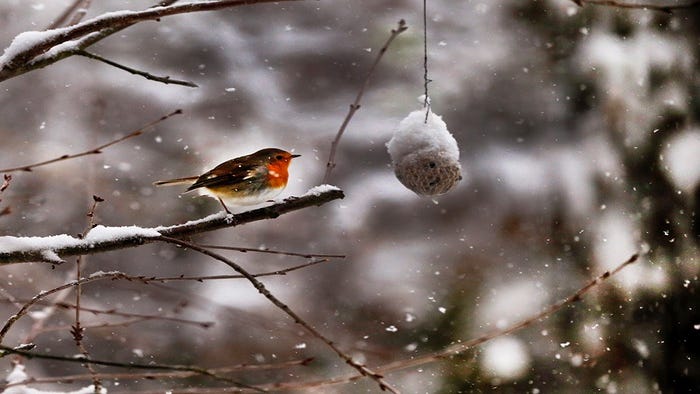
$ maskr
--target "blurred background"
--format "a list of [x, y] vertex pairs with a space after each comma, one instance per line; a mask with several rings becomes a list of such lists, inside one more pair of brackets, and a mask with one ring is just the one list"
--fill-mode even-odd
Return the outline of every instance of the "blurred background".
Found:
[[[0, 235], [76, 234], [84, 231], [93, 194], [102, 197], [95, 220], [104, 225], [168, 226], [219, 212], [216, 200], [179, 195], [179, 188], [153, 188], [155, 180], [199, 174], [222, 161], [271, 146], [302, 154], [290, 167], [290, 183], [282, 196], [299, 195], [322, 181], [330, 144], [381, 45], [402, 17], [408, 25], [383, 58], [339, 147], [331, 183], [345, 190], [345, 199], [265, 221], [197, 236], [195, 242], [348, 256], [283, 276], [263, 279], [272, 292], [357, 359], [373, 366], [421, 355], [513, 323], [574, 292], [589, 279], [621, 263], [638, 250], [647, 254], [578, 303], [513, 335], [501, 337], [454, 358], [389, 374], [386, 379], [407, 393], [508, 392], [626, 393], [691, 392], [700, 389], [700, 298], [698, 292], [700, 225], [700, 6], [666, 12], [577, 5], [570, 0], [428, 1], [428, 43], [433, 111], [442, 116], [460, 146], [464, 180], [448, 194], [432, 199], [417, 196], [396, 181], [385, 145], [400, 120], [421, 105], [416, 98], [423, 92], [422, 2], [384, 0], [326, 1], [243, 6], [228, 10], [175, 16], [135, 25], [90, 48], [92, 52], [137, 69], [195, 82], [198, 88], [159, 84], [89, 59], [75, 57], [2, 83], [0, 94], [0, 168], [26, 164], [88, 149], [126, 134], [180, 107], [185, 113], [97, 155], [14, 174], [0, 204], [13, 212], [0, 218]], [[309, 366], [233, 375], [248, 384], [321, 380], [353, 371], [242, 280], [147, 284], [105, 280], [84, 286], [82, 304], [87, 307], [214, 322], [210, 328], [159, 319], [87, 330], [84, 342], [93, 358], [212, 367], [242, 363], [266, 363], [315, 357]], [[118, 270], [134, 275], [211, 275], [232, 273], [225, 265], [160, 243], [87, 257], [84, 272]], [[74, 279], [75, 261], [52, 269], [43, 263], [1, 266], [2, 321], [18, 310], [10, 299], [22, 300]], [[73, 1], [7, 0], [0, 3], [0, 46], [6, 47], [19, 32], [46, 28]], [[78, 352], [68, 331], [74, 312], [59, 308], [34, 341], [38, 351], [70, 355]], [[223, 385], [204, 378], [157, 380], [105, 380], [109, 392], [192, 389]], [[305, 259], [264, 254], [225, 252], [254, 273], [301, 264]], [[78, 365], [27, 359], [27, 373], [35, 378], [87, 372]], [[87, 17], [122, 9], [145, 9], [152, 1], [102, 1], [93, 3]], [[377, 383], [364, 379], [348, 384], [318, 388], [315, 392], [378, 392]], [[37, 315], [20, 320], [3, 343], [15, 347], [30, 328]], [[83, 313], [83, 325], [121, 322], [123, 317]], [[36, 386], [56, 390], [76, 389], [90, 382]], [[0, 368], [12, 369], [6, 358]]]

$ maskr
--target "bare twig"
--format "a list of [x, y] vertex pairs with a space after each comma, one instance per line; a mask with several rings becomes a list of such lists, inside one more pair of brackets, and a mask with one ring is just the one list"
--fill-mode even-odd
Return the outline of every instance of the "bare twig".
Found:
[[[175, 371], [171, 372], [131, 373], [100, 373], [95, 376], [104, 380], [115, 380], [113, 379], [126, 380], [155, 379], [172, 379], [187, 378], [198, 375], [198, 372], [190, 371]], [[208, 370], [218, 374], [245, 371], [267, 371], [277, 369], [283, 369], [298, 366], [305, 366], [314, 360], [308, 357], [307, 359], [295, 360], [273, 364], [241, 364], [223, 367], [212, 368]], [[31, 384], [62, 383], [90, 380], [92, 375], [82, 374], [75, 375], [66, 375], [58, 377], [38, 378], [29, 378], [23, 381], [1, 385], [0, 388], [4, 389], [15, 386], [23, 386]]]
[[43, 353], [35, 353], [29, 350], [24, 350], [24, 348], [11, 348], [0, 344], [0, 358], [9, 355], [18, 355], [30, 359], [34, 358], [76, 363], [87, 363], [97, 365], [109, 366], [130, 369], [159, 370], [191, 372], [195, 374], [210, 377], [216, 380], [227, 382], [233, 384], [237, 387], [244, 388], [257, 392], [265, 391], [256, 387], [241, 383], [208, 369], [195, 366], [179, 365], [173, 365], [153, 363], [144, 364], [127, 362], [120, 362], [108, 360], [99, 360], [82, 357], [66, 356], [60, 356]]
[[[3, 181], [1, 185], [0, 186], [0, 193], [4, 192], [9, 186], [11, 181], [12, 177], [10, 174], [4, 174], [3, 177]], [[2, 216], [7, 215], [11, 213], [11, 210], [9, 206], [8, 207], [2, 208], [0, 211], [0, 216]], [[2, 201], [1, 197], [0, 199], [0, 203]]]
[[132, 74], [141, 76], [149, 80], [160, 82], [166, 84], [173, 84], [196, 88], [198, 85], [190, 81], [172, 79], [168, 76], [163, 77], [154, 75], [147, 72], [138, 70], [118, 63], [95, 54], [82, 50], [78, 50], [74, 54], [99, 61], [117, 68], [128, 72]]
[[2, 184], [1, 186], [0, 184], [0, 192], [3, 192], [9, 187], [12, 176], [8, 174], [7, 173], [4, 177]]
[[[82, 274], [81, 269], [84, 256], [78, 256], [76, 260], [76, 266], [75, 307], [75, 318], [74, 323], [70, 328], [70, 332], [77, 347], [81, 354], [89, 359], [90, 354], [83, 343], [85, 329], [81, 324], [80, 316], [82, 288], [80, 281]], [[99, 203], [105, 200], [94, 194], [92, 197], [92, 204], [87, 214], [88, 224], [84, 232], [80, 236], [82, 239], [94, 226], [95, 212]], [[101, 391], [102, 383], [99, 378], [95, 377], [97, 372], [92, 364], [84, 364], [85, 367], [93, 377], [92, 382], [96, 393]]]
[[[201, 321], [179, 318], [170, 316], [150, 314], [143, 314], [123, 312], [112, 309], [104, 310], [80, 306], [81, 311], [90, 313], [96, 315], [104, 314], [107, 315], [125, 317], [138, 319], [143, 321], [154, 320], [170, 321], [173, 322], [186, 325], [192, 325], [206, 329], [214, 325], [214, 322], [210, 321]], [[63, 302], [55, 303], [56, 307], [67, 309], [75, 309], [77, 305], [70, 304]], [[115, 274], [116, 276], [109, 279], [123, 279], [130, 280], [130, 278], [125, 275]]]
[[121, 273], [104, 273], [92, 275], [89, 277], [70, 282], [52, 289], [45, 291], [43, 291], [36, 295], [29, 301], [23, 305], [21, 309], [15, 314], [9, 317], [9, 318], [0, 330], [0, 343], [3, 341], [5, 336], [14, 323], [26, 314], [32, 306], [33, 306], [43, 299], [54, 293], [71, 288], [78, 285], [95, 281], [113, 278], [118, 278]]
[[242, 252], [242, 253], [251, 252], [265, 253], [282, 255], [293, 256], [308, 258], [345, 258], [345, 255], [335, 254], [325, 254], [303, 253], [284, 251], [273, 250], [265, 248], [255, 248], [241, 247], [229, 246], [209, 245], [199, 244], [199, 246], [211, 249], [230, 250]]
[[70, 17], [75, 14], [77, 10], [81, 7], [84, 0], [75, 0], [72, 4], [67, 7], [61, 15], [47, 27], [47, 30], [55, 29], [63, 26]]
[[0, 169], [0, 172], [31, 171], [35, 168], [61, 161], [68, 160], [80, 157], [102, 153], [102, 150], [123, 141], [143, 134], [146, 130], [171, 117], [178, 114], [182, 114], [182, 110], [179, 109], [154, 121], [149, 123], [142, 127], [126, 135], [94, 148], [75, 154], [68, 154], [52, 159], [32, 164], [4, 169]]
[[674, 10], [691, 8], [700, 5], [700, 0], [690, 1], [679, 4], [671, 4], [663, 5], [655, 3], [630, 3], [613, 0], [570, 0], [580, 6], [582, 6], [586, 4], [628, 9], [646, 9], [668, 13], [670, 13]]
[[73, 17], [68, 24], [70, 26], [74, 25], [78, 23], [83, 19], [92, 3], [92, 0], [83, 0], [81, 5], [80, 6], [73, 15]]
[[346, 128], [356, 111], [360, 109], [360, 102], [364, 94], [364, 92], [376, 67], [392, 42], [396, 37], [407, 29], [405, 21], [403, 19], [398, 22], [397, 28], [391, 30], [391, 33], [388, 39], [378, 53], [367, 74], [354, 102], [350, 105], [349, 110], [338, 131], [331, 145], [328, 161], [327, 161], [325, 174], [322, 183], [329, 183], [331, 172], [336, 165], [335, 158], [337, 148]]
[[335, 343], [323, 335], [310, 324], [303, 319], [288, 306], [271, 293], [261, 282], [239, 265], [223, 256], [194, 244], [174, 238], [164, 236], [159, 238], [161, 241], [181, 246], [195, 251], [213, 258], [224, 263], [246, 278], [257, 290], [273, 304], [293, 319], [298, 324], [308, 331], [312, 335], [323, 342], [351, 367], [355, 369], [363, 376], [369, 377], [376, 382], [382, 390], [387, 390], [393, 393], [399, 393], [396, 389], [384, 380], [383, 376], [373, 371], [363, 364], [353, 360], [351, 356], [342, 351]]
[[[93, 329], [105, 328], [124, 327], [130, 326], [139, 323], [151, 320], [147, 318], [133, 318], [125, 320], [122, 321], [109, 323], [109, 322], [90, 324], [81, 324], [81, 328], [84, 330]], [[50, 326], [39, 329], [39, 333], [45, 333], [50, 332], [71, 330], [73, 327], [73, 325], [63, 325], [59, 326]]]
[[[183, 276], [173, 277], [157, 277], [131, 276], [121, 272], [114, 271], [93, 274], [88, 277], [79, 279], [40, 293], [24, 304], [16, 314], [10, 317], [0, 331], [0, 343], [14, 323], [27, 313], [29, 309], [51, 294], [73, 287], [79, 288], [84, 284], [99, 280], [118, 280], [139, 281], [146, 284], [153, 282], [180, 281], [186, 280], [199, 281], [218, 279], [235, 279], [248, 278], [244, 275], [223, 275], [187, 277]], [[80, 328], [79, 320], [81, 311], [97, 314], [108, 314], [125, 317], [132, 317], [151, 320], [155, 319], [172, 321], [179, 323], [196, 325], [205, 328], [212, 326], [214, 322], [204, 322], [164, 316], [119, 312], [115, 310], [99, 310], [83, 307], [79, 303], [79, 296], [75, 305], [71, 305], [63, 302], [55, 303], [56, 307], [75, 309], [76, 323], [72, 332], [77, 343], [82, 336], [82, 331], [74, 332]], [[321, 259], [284, 269], [250, 275], [254, 277], [274, 276], [285, 275], [290, 272], [329, 261], [325, 259]]]
[[[233, 215], [216, 214], [207, 219], [168, 227], [153, 228], [163, 236], [176, 237], [183, 237], [224, 228], [234, 227], [248, 223], [268, 219], [273, 219], [283, 214], [314, 206], [319, 206], [331, 201], [345, 197], [341, 189], [332, 189], [317, 193], [310, 193], [300, 197], [291, 197], [273, 205], [252, 210]], [[139, 234], [116, 239], [94, 240], [90, 242], [77, 239], [69, 245], [51, 249], [51, 251], [62, 257], [100, 253], [112, 250], [116, 250], [139, 246], [156, 241], [156, 237], [146, 237]], [[37, 247], [18, 250], [4, 251], [0, 248], [0, 265], [9, 263], [47, 261], [53, 262], [45, 256], [46, 248]]]
[[[378, 366], [373, 369], [378, 373], [387, 374], [395, 371], [426, 364], [457, 355], [498, 337], [509, 335], [517, 331], [549, 317], [564, 307], [581, 300], [587, 293], [637, 260], [639, 255], [635, 254], [612, 270], [607, 271], [590, 281], [571, 295], [547, 307], [540, 312], [515, 323], [510, 326], [467, 341], [457, 343], [435, 352]], [[299, 382], [279, 383], [262, 387], [268, 390], [288, 390], [313, 388], [346, 383], [357, 380], [364, 377], [360, 374], [352, 374], [329, 379], [306, 382]]]
[[428, 119], [430, 111], [430, 106], [429, 89], [428, 87], [430, 80], [428, 76], [428, 53], [427, 40], [428, 42], [427, 33], [427, 0], [423, 0], [423, 27], [424, 61], [424, 100], [425, 116], [424, 123], [427, 124]]
[[[4, 60], [0, 67], [0, 82], [5, 80], [47, 66], [65, 58], [75, 55], [77, 50], [82, 50], [116, 32], [143, 21], [152, 20], [158, 20], [164, 17], [181, 14], [217, 10], [239, 6], [266, 3], [275, 3], [301, 0], [222, 0], [216, 1], [195, 2], [154, 7], [140, 11], [123, 11], [116, 13], [109, 13], [95, 17], [73, 26], [52, 30], [43, 35], [32, 45], [11, 51], [12, 56]], [[52, 53], [46, 54], [51, 49], [64, 43], [69, 43], [64, 47], [59, 48]], [[17, 40], [26, 45], [26, 40]]]
[[[242, 279], [246, 277], [242, 275], [212, 275], [208, 276], [187, 276], [165, 277], [130, 277], [134, 280], [139, 280], [146, 283], [155, 282], [184, 281], [195, 281], [202, 282], [208, 280], [237, 279]], [[315, 260], [302, 264], [283, 269], [263, 273], [251, 274], [255, 277], [278, 276], [286, 275], [287, 273], [302, 269], [328, 261], [328, 259], [318, 259], [320, 260]]]

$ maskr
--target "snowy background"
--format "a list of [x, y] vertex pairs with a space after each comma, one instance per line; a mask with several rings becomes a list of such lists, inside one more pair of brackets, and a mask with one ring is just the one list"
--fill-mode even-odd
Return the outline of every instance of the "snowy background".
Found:
[[[508, 392], [684, 392], [700, 385], [700, 323], [698, 290], [700, 213], [700, 6], [669, 13], [576, 5], [570, 1], [429, 1], [429, 46], [432, 110], [443, 118], [459, 145], [463, 179], [451, 193], [434, 199], [418, 197], [396, 181], [385, 145], [401, 119], [420, 106], [416, 98], [423, 93], [421, 3], [385, 0], [323, 1], [263, 5], [171, 17], [130, 27], [89, 49], [96, 54], [154, 74], [195, 81], [199, 89], [156, 83], [85, 58], [75, 57], [2, 83], [0, 94], [0, 168], [26, 164], [91, 148], [132, 131], [180, 107], [185, 112], [144, 135], [105, 150], [102, 154], [16, 174], [0, 205], [12, 207], [12, 214], [0, 217], [0, 235], [33, 236], [82, 233], [93, 194], [103, 197], [95, 218], [102, 225], [167, 226], [218, 212], [217, 201], [178, 195], [177, 189], [154, 189], [153, 181], [197, 174], [225, 160], [271, 146], [303, 155], [292, 163], [285, 196], [300, 194], [321, 183], [331, 142], [375, 55], [401, 17], [410, 29], [398, 37], [382, 61], [340, 145], [331, 183], [345, 190], [346, 199], [265, 221], [198, 236], [195, 242], [344, 255], [348, 257], [265, 281], [273, 292], [359, 360], [373, 366], [422, 354], [512, 323], [573, 292], [593, 276], [622, 262], [638, 249], [651, 252], [580, 303], [511, 336], [499, 338], [454, 359], [387, 375], [404, 392], [444, 393], [497, 390]], [[350, 372], [343, 363], [244, 282], [230, 280], [158, 285], [104, 281], [84, 286], [85, 306], [216, 322], [210, 329], [155, 319], [132, 326], [88, 329], [85, 342], [93, 358], [206, 366], [267, 362], [316, 357], [311, 367], [239, 376], [249, 383], [313, 379]], [[88, 257], [85, 272], [119, 270], [135, 275], [207, 275], [232, 273], [223, 265], [167, 245], [158, 244]], [[24, 299], [73, 279], [74, 263], [52, 269], [43, 263], [1, 266], [2, 321], [18, 309], [9, 299]], [[44, 29], [71, 1], [7, 0], [0, 3], [0, 46], [5, 47], [22, 31]], [[304, 261], [290, 257], [230, 253], [231, 257], [252, 271], [269, 271]], [[36, 338], [39, 351], [67, 355], [78, 353], [67, 329], [46, 332]], [[26, 361], [30, 377], [86, 373], [78, 366], [34, 360]], [[98, 1], [87, 16], [120, 9], [145, 9], [152, 1]], [[105, 382], [111, 393], [164, 388], [162, 381]], [[378, 390], [375, 383], [367, 379], [319, 391], [346, 393]], [[33, 322], [24, 317], [4, 340], [7, 346], [17, 345]], [[49, 323], [51, 327], [71, 325], [73, 312], [60, 310]], [[166, 388], [197, 387], [204, 379], [170, 381]], [[84, 324], [118, 320], [110, 317], [86, 315]], [[64, 391], [86, 384], [41, 386]]]

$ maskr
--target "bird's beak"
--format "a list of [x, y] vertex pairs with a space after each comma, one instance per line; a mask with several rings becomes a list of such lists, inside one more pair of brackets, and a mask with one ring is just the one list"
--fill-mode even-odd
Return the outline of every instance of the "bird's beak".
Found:
[[292, 153], [291, 158], [296, 158], [302, 156], [299, 154], [293, 154]]

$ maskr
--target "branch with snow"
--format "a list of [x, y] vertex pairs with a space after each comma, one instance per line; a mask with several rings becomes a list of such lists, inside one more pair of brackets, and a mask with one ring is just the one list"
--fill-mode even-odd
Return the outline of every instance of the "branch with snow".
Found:
[[220, 0], [218, 1], [204, 1], [162, 6], [157, 6], [141, 11], [117, 11], [104, 14], [84, 21], [75, 25], [42, 31], [29, 31], [19, 34], [5, 50], [0, 59], [0, 82], [8, 79], [47, 66], [65, 58], [72, 56], [107, 37], [126, 28], [141, 22], [151, 20], [159, 20], [163, 17], [188, 13], [217, 10], [239, 6], [266, 3], [275, 3], [301, 0]]
[[313, 206], [319, 206], [331, 201], [343, 198], [344, 194], [339, 188], [325, 185], [310, 189], [304, 196], [288, 198], [272, 205], [228, 216], [223, 211], [202, 219], [168, 227], [144, 228], [134, 226], [112, 227], [98, 226], [94, 228], [82, 239], [65, 234], [42, 237], [20, 237], [8, 236], [0, 237], [0, 264], [27, 262], [45, 262], [57, 264], [62, 263], [65, 257], [99, 253], [139, 246], [161, 240], [162, 237], [183, 237], [267, 219], [273, 219], [283, 214]]

